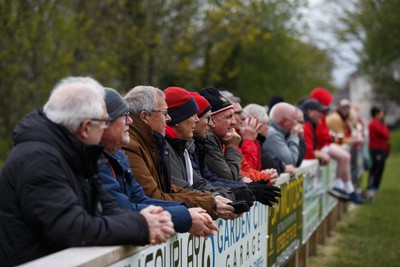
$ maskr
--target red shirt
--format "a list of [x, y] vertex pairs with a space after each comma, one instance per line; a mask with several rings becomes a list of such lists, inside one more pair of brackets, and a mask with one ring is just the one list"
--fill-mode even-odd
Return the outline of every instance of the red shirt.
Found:
[[245, 141], [244, 139], [240, 148], [242, 155], [246, 160], [250, 167], [257, 170], [261, 170], [261, 150], [259, 142], [256, 140], [249, 140], [245, 139]]
[[372, 149], [381, 149], [385, 150], [389, 152], [390, 147], [388, 142], [390, 137], [390, 132], [386, 125], [382, 122], [375, 119], [372, 119], [370, 122], [368, 127], [369, 131], [369, 148]]
[[316, 150], [320, 150], [322, 147], [330, 145], [332, 142], [332, 138], [330, 134], [329, 133], [329, 128], [327, 125], [325, 115], [324, 116], [322, 119], [320, 124], [316, 127], [317, 143]]
[[325, 116], [321, 119], [321, 123], [314, 128], [312, 124], [309, 122], [305, 122], [304, 127], [304, 137], [306, 145], [306, 153], [304, 159], [315, 159], [316, 157], [314, 151], [315, 150], [320, 150], [325, 146], [329, 146], [332, 142], [332, 138], [330, 134], [329, 133], [329, 129], [326, 123]]
[[315, 159], [316, 157], [314, 151], [315, 150], [314, 146], [316, 145], [315, 141], [316, 141], [315, 137], [317, 136], [315, 134], [316, 132], [312, 124], [311, 123], [306, 121], [304, 124], [304, 137], [306, 145], [306, 152], [304, 158], [305, 159]]

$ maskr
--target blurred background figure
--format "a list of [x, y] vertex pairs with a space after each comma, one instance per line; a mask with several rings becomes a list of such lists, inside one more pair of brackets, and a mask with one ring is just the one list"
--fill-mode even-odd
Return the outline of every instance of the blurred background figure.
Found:
[[385, 162], [390, 152], [390, 146], [389, 142], [390, 136], [390, 132], [388, 128], [384, 122], [384, 113], [382, 109], [378, 107], [372, 107], [370, 113], [372, 118], [368, 126], [369, 134], [369, 150], [371, 157], [372, 161], [372, 165], [370, 169], [369, 176], [368, 190], [372, 192], [377, 192], [379, 189], [385, 165]]

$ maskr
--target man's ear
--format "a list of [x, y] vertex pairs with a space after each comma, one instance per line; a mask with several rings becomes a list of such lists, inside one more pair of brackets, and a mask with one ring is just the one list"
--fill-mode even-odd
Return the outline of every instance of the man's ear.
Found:
[[216, 123], [215, 122], [215, 117], [213, 116], [211, 116], [211, 124], [208, 124], [210, 128], [215, 128]]
[[149, 114], [145, 111], [141, 111], [139, 115], [139, 119], [143, 121], [148, 124], [148, 118]]
[[77, 138], [81, 140], [86, 140], [89, 136], [90, 127], [91, 121], [89, 120], [84, 120], [80, 125], [76, 133]]

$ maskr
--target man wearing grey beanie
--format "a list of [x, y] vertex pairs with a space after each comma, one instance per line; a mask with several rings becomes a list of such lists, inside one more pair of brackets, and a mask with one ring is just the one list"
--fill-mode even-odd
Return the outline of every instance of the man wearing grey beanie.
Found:
[[105, 188], [113, 197], [121, 208], [127, 208], [135, 211], [139, 211], [151, 205], [161, 206], [165, 212], [170, 212], [174, 225], [174, 229], [178, 232], [189, 232], [196, 236], [207, 236], [214, 233], [217, 228], [214, 224], [210, 216], [201, 208], [188, 208], [183, 202], [167, 201], [151, 198], [145, 195], [142, 187], [136, 180], [130, 167], [129, 159], [121, 149], [122, 145], [129, 143], [130, 140], [128, 130], [132, 122], [128, 112], [129, 108], [125, 101], [116, 90], [109, 88], [105, 88], [106, 92], [105, 97], [106, 106], [111, 122], [109, 126], [104, 132], [101, 143], [104, 147], [103, 158], [107, 160], [101, 167], [99, 175]]

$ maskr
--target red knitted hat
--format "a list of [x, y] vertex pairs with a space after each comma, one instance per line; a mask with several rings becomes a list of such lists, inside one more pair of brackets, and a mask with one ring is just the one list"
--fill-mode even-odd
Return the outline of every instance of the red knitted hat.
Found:
[[314, 99], [318, 101], [323, 105], [326, 107], [329, 107], [333, 99], [332, 95], [325, 89], [323, 88], [315, 88], [310, 94], [310, 98]]
[[210, 110], [211, 110], [211, 106], [209, 102], [202, 96], [199, 93], [195, 92], [190, 92], [191, 94], [194, 98], [199, 108], [199, 112], [198, 110], [197, 115], [199, 118], [201, 117]]
[[172, 119], [167, 124], [172, 125], [178, 123], [192, 116], [197, 113], [199, 109], [193, 96], [186, 90], [180, 87], [169, 87], [164, 90], [166, 97], [166, 102], [168, 106], [168, 113]]

